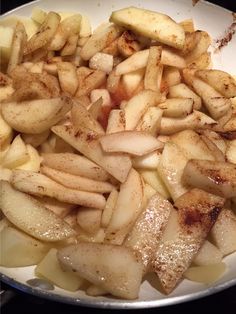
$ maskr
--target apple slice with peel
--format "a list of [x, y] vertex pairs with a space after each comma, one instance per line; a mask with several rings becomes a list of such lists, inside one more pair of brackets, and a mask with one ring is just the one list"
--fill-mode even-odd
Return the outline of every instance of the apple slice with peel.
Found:
[[20, 229], [24, 231], [28, 234], [40, 240], [47, 241], [57, 241], [65, 239], [70, 237], [74, 235], [74, 230], [64, 221], [42, 205], [41, 203], [32, 197], [26, 194], [16, 190], [6, 181], [0, 181], [0, 207], [5, 215], [13, 225], [15, 225]]
[[106, 201], [103, 195], [96, 193], [91, 192], [83, 191], [67, 188], [53, 180], [42, 174], [29, 171], [19, 170], [14, 170], [11, 178], [11, 182], [14, 187], [19, 190], [23, 192], [31, 194], [37, 196], [46, 196], [54, 198], [62, 202], [79, 205], [103, 209], [105, 205]]
[[52, 131], [88, 158], [99, 165], [105, 170], [121, 182], [125, 181], [130, 170], [132, 165], [131, 161], [129, 157], [123, 154], [108, 154], [103, 152], [99, 142], [98, 134], [87, 129], [79, 128], [76, 133], [72, 126], [57, 125], [59, 126], [53, 126]]
[[106, 231], [105, 241], [114, 244], [122, 244], [125, 237], [132, 227], [142, 209], [143, 201], [143, 187], [141, 177], [137, 171], [133, 169], [131, 169], [128, 176], [126, 181], [120, 186], [120, 190], [112, 216], [109, 224]]
[[78, 274], [80, 276], [93, 284], [98, 286], [113, 295], [125, 299], [136, 299], [138, 295], [143, 273], [143, 266], [141, 262], [134, 254], [132, 250], [126, 247], [108, 244], [86, 243], [79, 243], [79, 244], [67, 247], [64, 248], [58, 251], [58, 258], [61, 263]]
[[183, 172], [188, 160], [182, 151], [177, 145], [172, 142], [167, 142], [164, 147], [157, 169], [158, 169], [158, 173], [163, 181], [168, 190], [171, 195], [172, 199], [175, 200], [187, 191], [187, 186], [183, 184], [182, 180], [182, 176]]
[[155, 272], [159, 278], [163, 288], [167, 294], [171, 292], [179, 282], [200, 249], [207, 235], [217, 219], [219, 212], [223, 207], [226, 200], [222, 198], [198, 189], [193, 189], [184, 194], [175, 201], [174, 206], [177, 210], [177, 212], [174, 211], [175, 215], [174, 224], [172, 223], [171, 229], [167, 226], [162, 238], [162, 240], [152, 259], [152, 265]]
[[226, 270], [226, 264], [222, 262], [219, 263], [202, 266], [191, 267], [184, 273], [184, 277], [192, 281], [198, 282], [206, 284], [211, 284], [216, 281], [223, 275]]
[[160, 42], [178, 49], [182, 49], [184, 47], [185, 39], [185, 33], [183, 28], [168, 16], [160, 13], [131, 6], [131, 7], [124, 8], [113, 12], [110, 18], [110, 21], [120, 26], [123, 26], [139, 34], [152, 39], [156, 40]]
[[183, 174], [183, 178], [184, 182], [190, 186], [200, 188], [206, 191], [222, 196], [226, 198], [231, 198], [236, 196], [236, 165], [227, 162], [213, 161], [194, 159], [190, 159], [186, 165]]
[[131, 248], [136, 251], [141, 255], [145, 270], [147, 270], [152, 257], [156, 250], [160, 241], [161, 236], [166, 225], [170, 214], [172, 209], [172, 206], [170, 202], [162, 196], [157, 193], [153, 196], [152, 196], [143, 212], [140, 215], [136, 221], [131, 231], [125, 240], [124, 245]]
[[119, 152], [128, 153], [133, 155], [142, 156], [158, 149], [163, 148], [164, 144], [153, 136], [147, 133], [138, 131], [123, 131], [103, 136], [99, 139], [102, 147], [105, 152]]

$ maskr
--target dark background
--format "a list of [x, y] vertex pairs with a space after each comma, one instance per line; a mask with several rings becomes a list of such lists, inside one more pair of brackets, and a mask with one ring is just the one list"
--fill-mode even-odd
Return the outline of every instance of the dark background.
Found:
[[[21, 314], [44, 314], [48, 313], [53, 314], [60, 314], [65, 313], [69, 314], [82, 313], [80, 314], [87, 313], [95, 314], [102, 313], [117, 313], [120, 311], [114, 310], [110, 310], [90, 309], [81, 307], [77, 307], [48, 301], [22, 293], [11, 288], [10, 294], [14, 296], [2, 307], [1, 312], [3, 314], [8, 314], [12, 313]], [[219, 314], [236, 314], [236, 287], [233, 287], [209, 297], [183, 304], [160, 308], [140, 310], [134, 310], [139, 314], [147, 313], [176, 314], [212, 314], [210, 313]], [[1, 14], [30, 1], [24, 0], [0, 0]], [[212, 0], [211, 2], [215, 3], [236, 12], [236, 0]], [[2, 283], [2, 288], [7, 290], [9, 287]], [[130, 311], [121, 311], [126, 313], [128, 312], [132, 314], [134, 311], [128, 310]], [[80, 1], [87, 1], [85, 0], [77, 0]]]

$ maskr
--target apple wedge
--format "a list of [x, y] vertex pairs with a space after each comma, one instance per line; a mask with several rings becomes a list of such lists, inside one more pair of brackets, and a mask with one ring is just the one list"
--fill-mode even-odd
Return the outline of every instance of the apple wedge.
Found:
[[125, 181], [130, 170], [132, 165], [129, 157], [123, 154], [110, 154], [104, 153], [100, 145], [98, 134], [94, 132], [81, 128], [76, 133], [72, 126], [67, 126], [61, 125], [59, 126], [54, 126], [52, 129], [53, 132], [76, 149], [94, 162], [101, 166], [102, 168], [116, 178], [118, 181], [123, 182]]
[[146, 183], [152, 187], [153, 189], [164, 197], [168, 199], [170, 198], [170, 194], [164, 182], [156, 169], [154, 170], [152, 170], [140, 169], [139, 172], [141, 175], [145, 183]]
[[142, 156], [149, 153], [159, 149], [163, 148], [164, 144], [153, 136], [147, 133], [138, 131], [123, 131], [115, 133], [106, 135], [101, 137], [100, 140], [101, 145], [104, 151], [109, 153], [112, 152], [121, 152], [131, 154], [131, 155]]
[[14, 139], [4, 157], [1, 163], [2, 166], [10, 169], [15, 168], [23, 164], [29, 160], [29, 155], [25, 144], [21, 138], [20, 134], [19, 136], [18, 134]]
[[167, 142], [164, 147], [157, 169], [158, 169], [158, 173], [163, 181], [169, 192], [171, 196], [174, 201], [180, 196], [186, 192], [187, 192], [187, 185], [183, 184], [182, 177], [183, 172], [188, 160], [181, 149], [177, 145], [172, 142]]
[[168, 99], [164, 102], [158, 105], [159, 108], [163, 110], [163, 116], [175, 118], [183, 118], [192, 113], [193, 111], [193, 99], [191, 98], [171, 98], [173, 99]]
[[183, 49], [185, 41], [185, 33], [183, 28], [168, 16], [164, 14], [156, 12], [135, 7], [128, 7], [113, 12], [110, 18], [110, 21], [120, 26], [123, 26], [139, 34], [149, 38], [153, 39], [170, 46], [179, 49]]
[[43, 243], [25, 233], [10, 226], [6, 226], [0, 233], [0, 265], [7, 267], [23, 267], [37, 264], [47, 253], [50, 247], [45, 243]]
[[160, 88], [163, 70], [163, 65], [160, 63], [161, 59], [162, 47], [160, 46], [151, 46], [149, 50], [149, 55], [146, 68], [144, 80], [144, 88], [156, 91], [160, 91]]
[[224, 208], [219, 215], [219, 216], [211, 231], [211, 236], [214, 242], [224, 256], [236, 251], [236, 216], [232, 210], [225, 208]]
[[40, 170], [44, 174], [53, 180], [59, 183], [68, 188], [84, 191], [100, 193], [107, 193], [112, 191], [112, 190], [116, 188], [111, 184], [108, 182], [97, 181], [76, 175], [71, 174], [54, 169], [46, 166], [42, 166]]
[[219, 262], [219, 263], [208, 265], [201, 266], [191, 267], [184, 273], [184, 277], [189, 280], [201, 283], [207, 284], [211, 284], [216, 281], [224, 274], [227, 269], [226, 264], [222, 262]]
[[77, 213], [77, 222], [78, 224], [86, 233], [91, 234], [95, 234], [100, 229], [101, 225], [101, 223], [102, 211], [98, 209], [85, 207], [80, 207]]
[[[194, 264], [199, 266], [203, 266], [208, 265], [220, 263], [222, 261], [223, 255], [219, 249], [213, 244], [207, 240], [206, 240], [195, 257], [193, 261]], [[217, 222], [219, 218], [222, 212], [222, 210], [218, 217]], [[213, 227], [211, 232], [211, 234], [214, 227], [213, 225]], [[215, 225], [217, 223], [216, 221]]]
[[161, 155], [160, 152], [156, 151], [155, 151], [153, 152], [152, 152], [143, 156], [138, 156], [132, 159], [132, 163], [134, 168], [142, 169], [155, 170], [156, 170], [157, 167], [159, 163]]
[[[135, 92], [138, 88], [142, 82], [144, 76], [145, 70], [145, 68], [140, 68], [136, 70], [122, 75], [122, 83], [126, 92], [129, 97], [133, 96]], [[138, 64], [135, 65], [138, 66]]]
[[183, 118], [175, 118], [163, 117], [161, 120], [160, 134], [163, 135], [169, 135], [182, 131], [186, 129], [198, 130], [199, 129], [210, 129], [217, 125], [217, 122], [207, 115], [200, 111], [198, 111], [194, 110], [193, 113], [192, 113], [187, 116]]
[[46, 208], [38, 201], [32, 197], [26, 194], [16, 190], [6, 181], [1, 181], [0, 192], [1, 195], [0, 200], [0, 206], [4, 214], [9, 220], [12, 224], [16, 226], [23, 231], [37, 239], [49, 242], [59, 241], [70, 237], [75, 234], [74, 230], [66, 223], [60, 218]]
[[66, 172], [75, 175], [81, 176], [95, 180], [102, 181], [107, 181], [109, 174], [99, 166], [86, 157], [77, 154], [69, 153], [56, 153], [58, 154], [53, 153], [49, 154], [43, 154], [43, 165], [47, 166], [51, 168]]
[[40, 165], [42, 161], [42, 157], [40, 156], [38, 152], [32, 145], [28, 144], [27, 143], [26, 148], [27, 152], [29, 156], [29, 160], [24, 163], [16, 168], [17, 169], [23, 170], [27, 170], [37, 172], [39, 172], [40, 168]]
[[[161, 242], [153, 257], [152, 262], [153, 269], [157, 275], [165, 292], [168, 294], [173, 291], [173, 290], [180, 281], [185, 272], [188, 268], [200, 249], [207, 235], [217, 219], [219, 212], [223, 208], [225, 201], [223, 198], [208, 193], [198, 189], [192, 189], [180, 197], [175, 201], [174, 206], [177, 210], [177, 212], [175, 212], [176, 220], [175, 228], [168, 228], [168, 223]], [[168, 238], [165, 234], [168, 229]]]
[[110, 134], [123, 131], [125, 130], [125, 115], [124, 110], [114, 109], [110, 112], [108, 119], [108, 122], [106, 132], [106, 134]]
[[99, 286], [106, 291], [115, 296], [125, 299], [136, 299], [138, 295], [143, 273], [143, 267], [141, 262], [135, 256], [131, 249], [125, 247], [108, 244], [84, 243], [79, 243], [79, 244], [61, 249], [58, 253], [58, 258], [61, 263], [70, 269], [75, 271], [78, 275], [92, 283]]
[[209, 69], [211, 70], [200, 70], [196, 71], [195, 75], [207, 83], [215, 89], [220, 93], [227, 98], [236, 97], [236, 82], [234, 78], [232, 76], [225, 72], [220, 70], [215, 70]]
[[127, 103], [124, 109], [125, 112], [126, 130], [134, 130], [137, 125], [139, 121], [149, 107], [156, 106], [162, 100], [162, 96], [160, 93], [149, 90], [143, 90], [131, 98]]
[[212, 118], [217, 120], [223, 117], [231, 107], [231, 103], [230, 100], [223, 96], [211, 86], [202, 80], [194, 76], [192, 70], [187, 69], [183, 69], [183, 76], [184, 80], [202, 99], [207, 109], [212, 117]]
[[185, 84], [183, 83], [182, 83], [172, 86], [169, 87], [169, 92], [168, 97], [171, 98], [188, 98], [193, 99], [193, 107], [196, 111], [197, 110], [201, 109], [201, 98]]
[[146, 111], [139, 121], [137, 126], [135, 130], [140, 131], [147, 132], [155, 137], [156, 137], [160, 130], [163, 111], [158, 107], [150, 106]]
[[156, 193], [148, 202], [147, 206], [140, 215], [136, 221], [131, 231], [128, 235], [123, 245], [131, 248], [139, 253], [142, 259], [144, 267], [144, 271], [147, 271], [152, 257], [155, 253], [158, 247], [163, 231], [166, 226], [168, 219], [172, 209], [172, 206], [170, 202], [162, 196], [160, 194]]
[[1, 111], [1, 106], [0, 109], [0, 146], [2, 151], [4, 147], [5, 149], [5, 146], [9, 145], [12, 139], [13, 135], [13, 131], [11, 127], [3, 118]]
[[61, 266], [58, 260], [57, 255], [57, 249], [53, 248], [51, 248], [49, 252], [47, 254], [40, 262], [35, 269], [35, 274], [40, 277], [44, 278], [50, 282], [63, 289], [70, 291], [75, 291], [79, 289], [80, 287], [84, 282], [84, 280], [78, 276], [76, 276], [72, 270], [64, 270]]
[[106, 230], [106, 234], [105, 241], [110, 243], [115, 244], [121, 245], [126, 235], [130, 231], [138, 216], [142, 210], [143, 200], [143, 185], [139, 173], [133, 169], [131, 169], [128, 176], [126, 181], [120, 186], [120, 190], [112, 216], [109, 224]]
[[62, 202], [97, 208], [103, 209], [106, 202], [104, 197], [100, 194], [85, 191], [81, 191], [73, 189], [67, 188], [53, 180], [44, 175], [40, 173], [36, 173], [31, 171], [18, 170], [14, 170], [12, 174], [11, 181], [12, 185], [17, 189], [24, 192], [37, 196], [46, 196], [54, 198]]
[[77, 127], [85, 127], [100, 134], [104, 134], [105, 133], [104, 130], [100, 124], [96, 119], [94, 119], [90, 112], [82, 105], [78, 102], [74, 101], [71, 112], [71, 119], [75, 130], [77, 130]]
[[186, 156], [189, 159], [193, 158], [197, 159], [210, 160], [215, 160], [214, 156], [211, 151], [206, 144], [202, 139], [195, 131], [191, 130], [185, 130], [171, 136], [171, 141], [180, 147], [180, 148]]
[[[44, 99], [24, 101], [20, 102], [20, 106], [17, 102], [3, 103], [1, 105], [3, 119], [14, 129], [20, 132], [24, 133], [35, 134], [42, 133], [61, 120], [67, 112], [71, 109], [72, 103], [71, 99], [65, 96], [64, 97], [51, 99]], [[44, 108], [44, 110], [40, 109]]]
[[236, 164], [236, 139], [231, 141], [230, 141], [227, 143], [226, 156], [227, 161], [232, 163]]
[[145, 68], [147, 64], [149, 56], [149, 49], [145, 49], [145, 50], [138, 51], [136, 52], [126, 59], [118, 64], [115, 69], [115, 74], [116, 76], [123, 75], [130, 73], [132, 73], [135, 71]]
[[109, 195], [107, 199], [107, 201], [104, 209], [102, 212], [101, 222], [101, 226], [104, 228], [106, 228], [109, 224], [115, 208], [117, 201], [118, 196], [119, 194], [117, 190], [113, 189]]
[[226, 162], [190, 159], [186, 165], [183, 174], [183, 181], [190, 186], [200, 188], [204, 190], [221, 196], [227, 198], [231, 198], [236, 196], [236, 165]]

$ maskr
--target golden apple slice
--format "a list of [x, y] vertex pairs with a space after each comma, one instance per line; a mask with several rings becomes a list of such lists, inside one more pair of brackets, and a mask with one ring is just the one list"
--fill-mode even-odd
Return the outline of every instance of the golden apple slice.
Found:
[[181, 149], [177, 145], [172, 142], [167, 142], [164, 147], [157, 169], [158, 169], [158, 173], [163, 181], [169, 192], [173, 200], [175, 200], [187, 191], [187, 187], [182, 181], [182, 176], [183, 172], [188, 160]]
[[167, 15], [160, 13], [135, 7], [128, 7], [113, 12], [110, 18], [110, 21], [134, 31], [144, 36], [149, 38], [154, 39], [160, 42], [178, 49], [182, 49], [184, 47], [185, 37], [184, 29]]
[[40, 156], [38, 152], [34, 147], [29, 144], [27, 144], [26, 147], [27, 152], [29, 156], [29, 160], [24, 163], [16, 168], [17, 169], [23, 170], [27, 170], [37, 172], [39, 172], [40, 168], [40, 165], [42, 161], [42, 157]]
[[97, 208], [103, 209], [106, 202], [104, 196], [100, 194], [91, 192], [83, 191], [67, 188], [53, 180], [42, 174], [29, 171], [19, 170], [14, 170], [12, 175], [11, 182], [14, 187], [19, 190], [36, 196], [46, 196], [58, 199], [60, 201], [72, 204]]
[[157, 151], [153, 151], [155, 152], [152, 152], [143, 156], [138, 156], [132, 159], [132, 163], [134, 168], [145, 169], [152, 170], [156, 170], [157, 167], [159, 163], [161, 155], [161, 153]]
[[222, 196], [226, 198], [231, 198], [236, 196], [236, 165], [227, 162], [213, 161], [204, 160], [192, 159], [187, 163], [183, 173], [183, 181], [187, 183], [190, 186], [200, 188], [206, 191]]
[[158, 107], [150, 106], [141, 118], [138, 123], [136, 130], [139, 131], [147, 132], [155, 137], [156, 137], [160, 130], [163, 111]]
[[108, 123], [106, 131], [106, 134], [109, 134], [124, 131], [125, 129], [125, 115], [124, 110], [114, 109], [110, 112], [108, 119]]
[[38, 239], [45, 241], [57, 241], [65, 239], [74, 235], [74, 230], [66, 223], [60, 218], [43, 206], [42, 204], [32, 197], [26, 194], [16, 190], [6, 181], [1, 181], [0, 192], [1, 195], [0, 200], [0, 206], [4, 214], [9, 220], [13, 224], [30, 235]]
[[102, 147], [105, 152], [119, 152], [128, 153], [134, 155], [142, 156], [158, 149], [160, 149], [165, 145], [153, 136], [147, 133], [136, 131], [123, 131], [103, 136], [99, 139]]
[[137, 299], [142, 278], [143, 268], [142, 264], [133, 253], [131, 249], [125, 247], [108, 244], [80, 243], [79, 244], [61, 249], [58, 253], [59, 260], [62, 264], [75, 271], [78, 275], [92, 283], [99, 286], [106, 291], [115, 296], [125, 299]]
[[72, 126], [66, 126], [60, 125], [52, 128], [52, 131], [72, 146], [94, 162], [101, 166], [105, 170], [121, 182], [125, 181], [132, 165], [129, 157], [123, 154], [111, 154], [104, 153], [100, 145], [98, 134], [94, 132], [81, 128], [76, 133]]
[[228, 161], [232, 163], [236, 164], [236, 139], [231, 141], [230, 140], [227, 144], [226, 155], [227, 162]]
[[47, 253], [49, 249], [48, 245], [39, 241], [25, 233], [10, 226], [6, 226], [0, 233], [0, 265], [7, 267], [21, 267], [33, 265], [37, 264]]
[[131, 169], [128, 176], [126, 181], [120, 186], [120, 190], [114, 210], [109, 224], [106, 230], [106, 236], [105, 240], [110, 243], [115, 244], [122, 244], [124, 239], [127, 234], [131, 229], [142, 209], [143, 195], [143, 187], [142, 183], [141, 178], [138, 172], [133, 169]]
[[193, 112], [193, 99], [191, 98], [182, 99], [178, 98], [171, 98], [173, 99], [168, 99], [164, 102], [158, 105], [159, 108], [163, 110], [163, 116], [175, 118], [183, 118]]
[[96, 180], [101, 181], [106, 181], [108, 178], [108, 173], [99, 166], [86, 157], [77, 154], [67, 153], [61, 153], [55, 154], [53, 153], [49, 154], [43, 154], [43, 164], [51, 168], [66, 172], [75, 175], [77, 175]]
[[77, 222], [80, 227], [86, 232], [90, 234], [95, 234], [100, 229], [101, 223], [102, 211], [98, 209], [85, 207], [80, 207], [77, 214]]
[[214, 242], [219, 249], [222, 253], [223, 255], [227, 255], [235, 251], [236, 251], [236, 216], [232, 210], [224, 208], [221, 212], [216, 222], [211, 231], [211, 236]]
[[157, 192], [167, 199], [170, 198], [170, 194], [167, 188], [167, 187], [156, 169], [154, 170], [150, 170], [142, 169], [138, 171], [141, 175], [144, 181], [148, 184]]
[[162, 234], [167, 222], [172, 209], [171, 203], [162, 196], [160, 194], [156, 193], [148, 202], [147, 206], [137, 219], [131, 231], [128, 235], [124, 243], [124, 245], [131, 248], [139, 253], [142, 259], [143, 264], [146, 271], [153, 255], [156, 251]]
[[168, 238], [165, 238], [165, 231], [163, 235], [163, 239], [154, 256], [152, 262], [153, 269], [159, 278], [162, 285], [166, 293], [170, 293], [180, 281], [183, 275], [190, 265], [192, 261], [198, 252], [207, 235], [217, 219], [219, 212], [224, 207], [225, 200], [218, 196], [213, 195], [198, 189], [194, 189], [187, 192], [176, 200], [174, 206], [177, 210], [176, 216], [177, 222], [177, 226], [171, 230], [169, 228], [169, 234]]
[[101, 222], [101, 226], [104, 228], [106, 228], [109, 224], [115, 208], [117, 200], [119, 194], [117, 190], [113, 189], [109, 195], [107, 199], [107, 201], [104, 209], [102, 213]]

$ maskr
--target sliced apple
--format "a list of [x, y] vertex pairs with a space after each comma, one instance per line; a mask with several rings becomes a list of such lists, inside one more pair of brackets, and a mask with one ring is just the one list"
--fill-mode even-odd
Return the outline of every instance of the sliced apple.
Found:
[[163, 110], [163, 116], [177, 118], [181, 118], [185, 117], [191, 113], [193, 112], [193, 99], [191, 98], [182, 99], [176, 98], [171, 98], [173, 99], [168, 99], [164, 102], [158, 105], [159, 108]]
[[7, 145], [9, 145], [12, 139], [13, 135], [13, 131], [10, 125], [4, 120], [0, 110], [0, 146], [2, 151]]
[[231, 198], [236, 196], [236, 165], [226, 162], [214, 161], [191, 159], [187, 163], [183, 173], [183, 179], [189, 186], [200, 188], [206, 191], [222, 196], [226, 198]]
[[214, 156], [211, 151], [206, 144], [202, 139], [195, 131], [191, 130], [185, 130], [171, 136], [171, 141], [178, 145], [186, 156], [189, 159], [193, 158], [207, 160], [215, 160]]
[[223, 255], [219, 249], [213, 244], [207, 240], [206, 240], [200, 249], [198, 253], [195, 257], [193, 261], [194, 264], [200, 266], [216, 264], [221, 262], [223, 257]]
[[220, 197], [205, 192], [197, 189], [194, 189], [189, 191], [177, 199], [174, 206], [177, 210], [177, 226], [174, 231], [172, 226], [172, 236], [165, 240], [165, 231], [163, 235], [163, 240], [156, 251], [152, 261], [152, 265], [155, 272], [159, 278], [162, 286], [167, 294], [171, 292], [180, 281], [185, 272], [198, 252], [206, 237], [215, 222], [220, 211], [224, 207], [225, 200]]
[[157, 169], [160, 176], [168, 190], [173, 200], [175, 200], [187, 191], [187, 187], [182, 180], [182, 176], [183, 172], [188, 160], [182, 151], [177, 145], [172, 142], [167, 142], [164, 147]]
[[67, 153], [60, 153], [56, 154], [52, 153], [53, 154], [43, 154], [43, 164], [51, 168], [66, 172], [75, 175], [77, 175], [96, 180], [101, 181], [106, 181], [108, 178], [108, 173], [104, 170], [101, 167], [85, 157], [77, 154]]
[[132, 163], [134, 168], [154, 170], [156, 170], [157, 167], [159, 163], [161, 155], [160, 152], [156, 151], [152, 152], [143, 156], [138, 156], [132, 159]]
[[110, 21], [134, 31], [144, 36], [158, 41], [178, 49], [182, 49], [184, 47], [185, 37], [184, 29], [167, 15], [160, 13], [135, 7], [128, 7], [113, 12], [110, 18]]
[[37, 266], [35, 269], [35, 274], [39, 276], [44, 278], [50, 282], [63, 289], [70, 291], [75, 291], [79, 289], [82, 284], [83, 284], [84, 280], [77, 275], [76, 276], [72, 270], [64, 270], [60, 265], [57, 256], [57, 249], [53, 248], [52, 248]]
[[115, 187], [111, 184], [107, 182], [98, 181], [71, 174], [54, 169], [46, 166], [42, 166], [41, 168], [41, 172], [53, 180], [61, 184], [66, 187], [82, 191], [85, 191], [101, 193], [107, 193], [112, 191]]
[[142, 209], [143, 195], [143, 187], [142, 183], [141, 178], [138, 172], [133, 169], [131, 169], [128, 176], [126, 181], [120, 186], [120, 190], [114, 210], [109, 224], [106, 230], [106, 234], [105, 241], [114, 244], [122, 244], [126, 235], [131, 229]]
[[142, 69], [146, 67], [149, 55], [149, 49], [144, 49], [146, 50], [143, 50], [136, 52], [126, 59], [118, 64], [115, 69], [115, 75], [119, 76], [120, 75], [129, 74], [127, 73], [132, 73], [135, 71]]
[[10, 169], [15, 168], [23, 164], [29, 160], [29, 155], [25, 144], [21, 138], [21, 136], [19, 135], [17, 135], [11, 144], [3, 159], [1, 163], [3, 167], [9, 168]]
[[168, 135], [188, 129], [196, 130], [201, 129], [210, 129], [217, 125], [217, 122], [207, 115], [200, 111], [195, 110], [190, 114], [184, 118], [173, 118], [163, 117], [161, 120], [160, 134], [163, 135]]
[[105, 170], [121, 182], [124, 182], [126, 179], [132, 164], [130, 158], [122, 154], [107, 154], [102, 151], [98, 137], [97, 133], [88, 130], [80, 128], [76, 133], [72, 126], [62, 126], [56, 126], [52, 128], [52, 131], [67, 142], [72, 146], [83, 154], [87, 157], [99, 165]]
[[140, 92], [131, 98], [126, 105], [124, 109], [125, 113], [126, 126], [126, 130], [134, 130], [137, 125], [140, 119], [149, 107], [155, 106], [156, 105], [161, 101], [162, 97], [160, 93], [148, 90], [145, 90]]
[[137, 126], [136, 129], [136, 130], [140, 131], [147, 132], [155, 137], [156, 137], [160, 130], [163, 111], [158, 107], [150, 106], [146, 111], [139, 121]]
[[79, 208], [77, 215], [77, 222], [82, 229], [86, 232], [90, 234], [94, 234], [95, 233], [100, 229], [101, 223], [102, 211], [98, 209], [92, 208], [83, 207]]
[[152, 170], [140, 169], [139, 172], [141, 175], [144, 181], [148, 184], [157, 192], [167, 199], [170, 198], [170, 194], [167, 188], [156, 169], [154, 170]]
[[138, 297], [139, 290], [141, 282], [143, 270], [142, 264], [133, 253], [131, 249], [125, 247], [108, 244], [80, 243], [79, 244], [59, 250], [58, 255], [59, 261], [64, 265], [76, 271], [78, 275], [92, 283], [99, 286], [103, 289], [115, 296], [127, 299], [134, 299]]
[[232, 163], [236, 164], [236, 140], [232, 140], [227, 143], [226, 156], [227, 161], [231, 162]]
[[196, 76], [203, 80], [214, 88], [220, 93], [224, 96], [228, 98], [235, 97], [236, 95], [236, 82], [234, 78], [232, 76], [225, 72], [220, 70], [214, 70], [210, 69], [212, 70], [199, 70], [195, 72]]
[[[19, 106], [17, 102], [4, 103], [1, 105], [3, 117], [10, 126], [14, 129], [20, 132], [32, 134], [34, 133], [37, 134], [47, 130], [53, 125], [60, 121], [64, 116], [71, 108], [71, 99], [68, 97], [63, 97], [59, 98], [49, 99], [44, 99], [23, 101]], [[40, 110], [40, 108], [44, 108], [44, 110]]]
[[57, 216], [46, 208], [39, 202], [32, 197], [26, 194], [16, 190], [6, 181], [1, 181], [1, 186], [0, 190], [1, 196], [1, 202], [0, 206], [4, 214], [9, 220], [13, 224], [30, 235], [40, 240], [47, 241], [57, 241], [65, 239], [74, 235], [74, 230], [70, 226]]
[[110, 112], [108, 119], [107, 129], [106, 130], [106, 134], [109, 134], [124, 131], [125, 129], [125, 115], [124, 110], [114, 109]]
[[6, 226], [0, 233], [0, 265], [7, 267], [23, 267], [37, 264], [47, 253], [49, 249], [48, 245], [39, 241], [25, 233], [10, 226]]
[[188, 98], [193, 99], [194, 103], [193, 105], [195, 110], [199, 110], [201, 107], [201, 98], [185, 84], [183, 83], [182, 83], [172, 86], [169, 87], [169, 91], [168, 96], [171, 98]]
[[27, 143], [26, 148], [27, 152], [29, 156], [29, 160], [21, 165], [15, 168], [18, 169], [23, 170], [27, 170], [37, 172], [39, 172], [40, 168], [40, 165], [42, 161], [42, 157], [40, 156], [38, 152], [32, 145], [28, 144]]
[[163, 147], [163, 143], [158, 140], [153, 136], [143, 132], [135, 131], [123, 131], [103, 136], [99, 139], [102, 147], [105, 152], [119, 152], [128, 153], [134, 155], [141, 156], [149, 153]]
[[221, 262], [219, 263], [202, 266], [191, 267], [184, 272], [184, 277], [192, 281], [193, 281], [206, 284], [211, 284], [219, 279], [225, 272], [227, 268], [225, 263]]
[[36, 196], [46, 196], [55, 198], [63, 202], [85, 206], [103, 209], [105, 205], [105, 199], [103, 195], [95, 193], [67, 188], [53, 180], [42, 174], [29, 171], [19, 170], [14, 170], [12, 176], [11, 181], [14, 187], [19, 190]]
[[117, 200], [119, 194], [117, 190], [113, 189], [109, 195], [107, 199], [107, 201], [104, 209], [102, 213], [101, 222], [101, 226], [104, 228], [106, 228], [109, 224], [115, 208]]
[[153, 255], [156, 251], [162, 235], [164, 229], [166, 225], [170, 214], [172, 209], [171, 203], [162, 196], [160, 194], [156, 193], [148, 202], [147, 206], [137, 219], [131, 231], [128, 235], [124, 243], [124, 245], [131, 248], [139, 253], [142, 258], [143, 265], [145, 270], [147, 270], [150, 262]]
[[232, 210], [227, 209], [223, 209], [219, 215], [219, 216], [216, 222], [211, 231], [211, 236], [214, 242], [224, 256], [236, 251], [236, 216]]
[[138, 87], [142, 80], [144, 76], [145, 70], [144, 68], [141, 68], [134, 71], [127, 73], [122, 76], [122, 82], [125, 89], [128, 95], [133, 95], [133, 94]]

